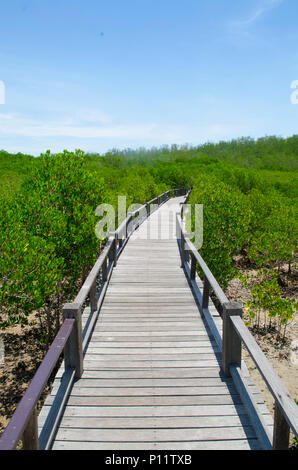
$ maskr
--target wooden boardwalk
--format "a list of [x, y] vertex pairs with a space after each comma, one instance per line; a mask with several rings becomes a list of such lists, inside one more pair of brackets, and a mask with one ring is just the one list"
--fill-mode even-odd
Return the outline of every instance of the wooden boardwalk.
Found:
[[[54, 449], [149, 449], [190, 449], [231, 449], [260, 449], [260, 444], [246, 410], [231, 378], [225, 378], [221, 368], [221, 355], [218, 345], [201, 315], [181, 264], [175, 231], [175, 218], [168, 215], [180, 212], [180, 203], [184, 197], [169, 200], [148, 218], [130, 238], [119, 258], [110, 280], [101, 309], [84, 357], [84, 371], [82, 377], [75, 382], [63, 410], [63, 414], [50, 448]], [[46, 400], [39, 417], [39, 428], [41, 433], [52, 403], [56, 399], [65, 376], [63, 365], [56, 376], [51, 394]], [[271, 426], [272, 420], [251, 378], [247, 375], [248, 387], [255, 398], [264, 419]], [[221, 332], [221, 319], [211, 302], [210, 313]], [[88, 311], [86, 307], [82, 320], [87, 323]]]

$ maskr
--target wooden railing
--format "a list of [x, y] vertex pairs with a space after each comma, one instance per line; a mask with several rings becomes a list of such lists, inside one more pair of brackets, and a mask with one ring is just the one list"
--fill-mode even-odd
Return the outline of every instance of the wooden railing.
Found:
[[[264, 449], [287, 449], [289, 445], [290, 428], [297, 439], [298, 437], [298, 407], [268, 361], [242, 320], [242, 306], [238, 303], [231, 303], [228, 299], [199, 253], [191, 241], [185, 229], [183, 215], [184, 208], [182, 203], [181, 213], [177, 215], [177, 237], [179, 241], [181, 265], [184, 269], [197, 301], [201, 313], [206, 320], [222, 354], [222, 367], [224, 374], [228, 377], [232, 377], [249, 415], [258, 437]], [[266, 425], [253, 396], [248, 387], [241, 366], [243, 364], [241, 356], [242, 344], [245, 346], [275, 400], [273, 436]], [[222, 314], [223, 325], [222, 337], [208, 308], [211, 291], [218, 300]], [[203, 288], [202, 293], [197, 284], [196, 279], [197, 266], [203, 273]], [[187, 202], [190, 190], [185, 197]]]
[[[81, 288], [73, 303], [65, 304], [63, 308], [63, 323], [60, 329], [15, 411], [0, 439], [0, 450], [11, 450], [15, 449], [19, 441], [23, 440], [23, 449], [34, 450], [48, 448], [51, 439], [54, 434], [62, 412], [64, 403], [75, 379], [80, 378], [83, 372], [83, 357], [101, 306], [113, 268], [117, 265], [117, 260], [129, 238], [134, 231], [148, 216], [166, 201], [172, 197], [185, 195], [187, 190], [183, 188], [177, 188], [168, 191], [147, 202], [135, 211], [128, 214], [127, 218], [122, 222], [115, 232], [110, 234], [103, 250]], [[64, 353], [65, 373], [65, 383], [62, 384], [63, 396], [59, 406], [53, 407], [53, 411], [44, 427], [45, 431], [43, 430], [38, 439], [38, 418], [37, 405], [43, 390], [62, 353]], [[82, 310], [89, 298], [90, 318], [82, 332]]]

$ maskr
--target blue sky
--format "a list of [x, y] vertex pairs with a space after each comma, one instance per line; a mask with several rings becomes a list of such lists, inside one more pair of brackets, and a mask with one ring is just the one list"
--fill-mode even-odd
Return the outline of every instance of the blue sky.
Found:
[[245, 136], [258, 137], [268, 135], [290, 136], [298, 133], [298, 105], [291, 103], [291, 84], [298, 79], [298, 0], [52, 0], [3, 0], [0, 4], [0, 83], [5, 91], [5, 102], [0, 100], [0, 147], [11, 152], [25, 152], [38, 155], [48, 149], [54, 152], [79, 148], [102, 153], [112, 148], [134, 148], [186, 143], [196, 145], [209, 141], [215, 142]]

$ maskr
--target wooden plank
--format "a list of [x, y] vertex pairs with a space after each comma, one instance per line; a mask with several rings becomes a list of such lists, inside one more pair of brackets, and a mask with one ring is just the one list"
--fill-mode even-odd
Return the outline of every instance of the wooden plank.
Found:
[[[195, 367], [186, 369], [182, 368], [174, 368], [146, 369], [112, 370], [99, 369], [90, 370], [84, 369], [82, 378], [104, 378], [108, 379], [115, 378], [119, 379], [134, 378], [140, 379], [141, 378], [153, 379], [162, 378], [203, 378], [216, 377], [225, 380], [218, 366], [210, 367], [199, 368]], [[62, 366], [57, 373], [57, 378], [61, 377], [64, 372], [64, 370]]]
[[190, 352], [183, 354], [173, 352], [172, 354], [158, 354], [153, 352], [149, 354], [142, 354], [140, 351], [136, 354], [108, 354], [98, 354], [87, 351], [85, 358], [88, 361], [94, 360], [99, 362], [101, 361], [106, 364], [110, 362], [115, 363], [118, 361], [123, 363], [127, 361], [142, 362], [151, 361], [149, 362], [162, 361], [199, 361], [212, 360], [217, 356], [212, 352], [202, 352], [199, 354], [194, 354]]
[[175, 417], [133, 417], [135, 418], [123, 417], [118, 418], [113, 417], [105, 418], [78, 416], [65, 416], [61, 423], [61, 427], [68, 428], [77, 428], [84, 429], [88, 428], [103, 429], [127, 429], [132, 428], [136, 429], [161, 428], [183, 428], [187, 429], [192, 428], [211, 428], [232, 427], [244, 425], [249, 426], [250, 422], [247, 416], [240, 417], [237, 415], [225, 416], [189, 416], [185, 417], [181, 416]]
[[164, 325], [163, 326], [154, 324], [148, 325], [132, 325], [128, 323], [125, 323], [122, 325], [112, 323], [110, 324], [103, 323], [96, 326], [94, 331], [98, 333], [113, 332], [113, 333], [120, 332], [123, 336], [123, 334], [138, 333], [140, 334], [148, 332], [150, 333], [168, 334], [178, 331], [178, 332], [182, 330], [183, 334], [187, 334], [187, 331], [189, 331], [193, 334], [208, 334], [204, 332], [198, 333], [197, 329], [198, 325], [190, 325], [186, 323], [179, 325], [172, 324]]
[[140, 349], [148, 348], [152, 349], [159, 348], [177, 348], [181, 347], [184, 348], [203, 347], [212, 345], [212, 346], [216, 347], [216, 343], [213, 341], [209, 341], [208, 336], [198, 336], [196, 341], [178, 341], [180, 340], [172, 341], [123, 341], [101, 341], [99, 338], [98, 342], [94, 337], [91, 342], [90, 340], [89, 347], [113, 348], [124, 348], [122, 347], [131, 348], [142, 348]]
[[124, 450], [186, 450], [186, 451], [197, 450], [261, 450], [257, 440], [258, 439], [246, 439], [229, 440], [204, 441], [178, 441], [174, 442], [170, 441], [156, 442], [120, 442], [82, 442], [78, 443], [74, 441], [62, 441], [56, 440], [54, 445], [53, 450], [112, 450], [114, 449], [119, 451]]
[[176, 347], [166, 348], [155, 348], [152, 351], [151, 348], [108, 348], [94, 347], [93, 345], [89, 345], [88, 350], [88, 354], [105, 355], [117, 355], [121, 354], [125, 355], [148, 355], [150, 352], [150, 356], [158, 354], [162, 356], [167, 355], [178, 355], [191, 354], [197, 357], [197, 354], [212, 354], [214, 351], [211, 346], [207, 346], [199, 348], [180, 348]]
[[[133, 321], [153, 321], [151, 320], [158, 321], [179, 321], [182, 317], [182, 313], [166, 313], [162, 312], [158, 313], [152, 312], [141, 313], [135, 312], [124, 312], [120, 313], [119, 311], [106, 312], [100, 314], [99, 322], [106, 320], [113, 321], [117, 321], [122, 320], [129, 321], [129, 319], [133, 319]], [[197, 320], [197, 314], [192, 312], [189, 313], [183, 312], [183, 321], [187, 321], [192, 320], [192, 321]]]
[[218, 367], [221, 363], [215, 359], [213, 360], [209, 360], [195, 361], [194, 360], [190, 361], [184, 360], [176, 361], [172, 360], [164, 361], [160, 360], [152, 361], [121, 361], [121, 363], [118, 361], [108, 361], [86, 360], [84, 364], [85, 370], [90, 369], [96, 370], [99, 369], [116, 369], [139, 368], [148, 368], [152, 369], [152, 367], [157, 368], [165, 368], [170, 367], [174, 368], [195, 367]]
[[[88, 387], [134, 387], [178, 387], [201, 386], [207, 387], [211, 386], [216, 387], [214, 386], [232, 385], [232, 378], [224, 382], [221, 378], [215, 377], [184, 378], [171, 378], [167, 379], [159, 378], [138, 378], [137, 380], [133, 378], [103, 379], [105, 378], [82, 378], [77, 382], [77, 386]], [[52, 391], [59, 387], [59, 383], [53, 385]]]
[[130, 417], [134, 418], [143, 417], [196, 417], [194, 416], [206, 417], [239, 416], [241, 420], [248, 416], [245, 407], [241, 404], [234, 403], [230, 405], [228, 404], [200, 405], [187, 405], [171, 406], [173, 405], [157, 406], [152, 405], [146, 406], [104, 406], [68, 405], [65, 410], [64, 417], [70, 416], [91, 417], [95, 417], [99, 420], [104, 417], [109, 418]]
[[223, 395], [216, 396], [212, 395], [208, 396], [161, 396], [127, 396], [123, 397], [91, 396], [74, 396], [71, 394], [68, 401], [68, 406], [89, 406], [93, 407], [102, 406], [112, 407], [119, 406], [123, 406], [127, 407], [132, 406], [149, 406], [176, 405], [180, 406], [185, 405], [206, 405], [210, 406], [215, 405], [225, 405], [240, 404], [242, 403], [240, 397], [236, 395], [231, 396]]
[[170, 328], [177, 327], [181, 328], [188, 327], [197, 328], [200, 324], [203, 329], [203, 322], [200, 320], [191, 320], [183, 321], [185, 320], [175, 319], [170, 322], [166, 319], [166, 321], [162, 321], [156, 322], [151, 319], [143, 319], [142, 322], [136, 321], [131, 320], [130, 322], [118, 320], [110, 321], [110, 318], [106, 319], [100, 318], [97, 322], [99, 332], [103, 327], [108, 327], [110, 326], [114, 328], [115, 326], [124, 327], [129, 326], [129, 328], [134, 327], [139, 327], [141, 331], [146, 326], [154, 329], [158, 328], [162, 329], [162, 327]]
[[[194, 429], [183, 428], [178, 430], [174, 429], [140, 429], [136, 430], [132, 429], [107, 429], [103, 430], [99, 429], [84, 429], [84, 441], [105, 442], [115, 441], [120, 442], [145, 442], [181, 441], [192, 441], [197, 440], [212, 441], [225, 440], [228, 434], [229, 439], [244, 439], [256, 437], [252, 426], [240, 426], [238, 427], [206, 428], [202, 429], [198, 428]], [[82, 441], [82, 430], [75, 428], [59, 428], [56, 438], [56, 440]]]
[[121, 314], [123, 313], [146, 314], [154, 313], [152, 314], [171, 313], [178, 315], [183, 316], [183, 314], [191, 314], [195, 315], [199, 317], [198, 313], [198, 309], [193, 305], [183, 305], [183, 308], [179, 305], [159, 305], [159, 306], [147, 304], [141, 305], [124, 305], [119, 304], [115, 305], [111, 304], [106, 304], [100, 313], [99, 318], [101, 318], [101, 315], [112, 313]]
[[118, 296], [107, 294], [105, 300], [106, 304], [127, 303], [137, 304], [142, 303], [146, 303], [150, 302], [151, 305], [166, 304], [185, 304], [194, 305], [193, 299], [189, 296], [174, 295], [164, 296], [153, 296], [149, 294], [144, 293], [141, 295], [135, 295], [127, 294], [127, 296], [123, 294]]
[[109, 338], [108, 340], [118, 337], [122, 338], [121, 341], [126, 341], [127, 338], [133, 338], [133, 340], [137, 340], [138, 337], [141, 342], [146, 336], [146, 340], [154, 341], [154, 338], [163, 338], [167, 339], [172, 338], [179, 340], [182, 340], [188, 336], [193, 340], [200, 336], [208, 337], [208, 333], [206, 331], [198, 330], [179, 330], [169, 331], [165, 330], [161, 331], [114, 331], [103, 331], [101, 328], [99, 331], [95, 330], [92, 337]]
[[109, 323], [105, 322], [101, 322], [95, 327], [95, 331], [100, 332], [115, 331], [119, 331], [123, 333], [128, 332], [152, 332], [156, 331], [160, 332], [167, 331], [167, 332], [174, 331], [179, 331], [183, 328], [183, 331], [194, 331], [199, 325], [195, 324], [184, 322], [180, 324], [176, 322], [168, 322], [166, 325], [161, 322], [157, 323], [150, 322], [146, 324], [146, 323], [141, 322], [137, 325], [130, 322], [121, 323], [117, 322], [113, 322]]
[[209, 385], [207, 388], [203, 386], [191, 386], [193, 387], [186, 386], [174, 387], [173, 385], [165, 387], [160, 387], [156, 386], [152, 387], [122, 387], [118, 386], [113, 388], [105, 387], [85, 387], [80, 384], [75, 384], [71, 392], [72, 396], [83, 396], [90, 397], [88, 396], [105, 397], [131, 397], [154, 396], [167, 396], [167, 395], [179, 397], [180, 396], [186, 396], [190, 395], [194, 396], [229, 395], [238, 395], [238, 392], [233, 388], [229, 388], [224, 385], [218, 385], [213, 387]]

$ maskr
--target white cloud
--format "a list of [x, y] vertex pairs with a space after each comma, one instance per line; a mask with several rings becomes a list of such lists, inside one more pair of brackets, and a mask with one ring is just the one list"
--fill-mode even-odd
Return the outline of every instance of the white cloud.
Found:
[[281, 5], [285, 0], [260, 0], [257, 4], [254, 10], [250, 12], [250, 14], [245, 18], [230, 21], [229, 24], [230, 29], [235, 30], [244, 30], [255, 23], [268, 12], [273, 9]]
[[[2, 113], [0, 116], [0, 136], [4, 137], [9, 136], [38, 137], [68, 137], [85, 139], [106, 138], [142, 139], [148, 137], [154, 129], [155, 124], [118, 125], [107, 123], [96, 124], [99, 120], [99, 115], [88, 113], [78, 119], [78, 116], [55, 121], [42, 121], [26, 118], [17, 113]], [[102, 123], [104, 118], [100, 115]], [[107, 116], [104, 121], [108, 121]], [[80, 122], [85, 121], [85, 123]]]
[[224, 138], [240, 132], [245, 132], [245, 127], [231, 124], [216, 124], [208, 125], [196, 124], [192, 125], [176, 124], [166, 124], [158, 125], [154, 122], [150, 123], [126, 124], [115, 124], [109, 123], [97, 125], [93, 123], [78, 125], [76, 119], [72, 118], [66, 118], [62, 120], [45, 122], [37, 120], [26, 118], [19, 114], [15, 113], [0, 113], [0, 137], [3, 139], [11, 137], [50, 138], [54, 137], [67, 139], [72, 138], [93, 141], [97, 139], [113, 139], [117, 145], [117, 140], [128, 141], [139, 141], [150, 144], [174, 143], [181, 144], [188, 142], [197, 142], [203, 140]]

